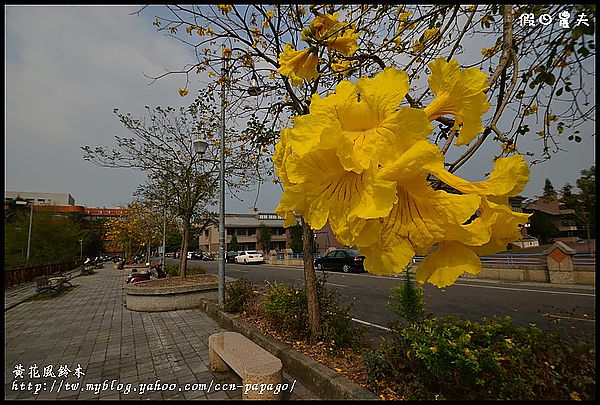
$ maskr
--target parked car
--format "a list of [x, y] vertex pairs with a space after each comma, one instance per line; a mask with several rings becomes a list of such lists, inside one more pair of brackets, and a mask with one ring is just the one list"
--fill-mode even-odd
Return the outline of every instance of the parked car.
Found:
[[238, 254], [237, 252], [233, 251], [228, 251], [226, 254], [226, 263], [236, 263], [236, 261], [235, 259]]
[[238, 252], [238, 254], [235, 258], [235, 262], [238, 263], [248, 264], [251, 263], [264, 263], [264, 258], [262, 253], [255, 250], [249, 250], [247, 251], [242, 251]]
[[325, 270], [342, 271], [346, 273], [351, 272], [364, 272], [364, 262], [365, 256], [361, 256], [357, 249], [338, 249], [328, 252], [325, 256], [315, 259], [314, 263], [317, 270]]
[[190, 260], [202, 260], [202, 254], [198, 252], [193, 252], [193, 251], [187, 253], [187, 259]]

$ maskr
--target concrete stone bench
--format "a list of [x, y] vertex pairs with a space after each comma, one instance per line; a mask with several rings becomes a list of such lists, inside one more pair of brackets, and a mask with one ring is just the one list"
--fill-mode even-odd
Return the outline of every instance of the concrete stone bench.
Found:
[[257, 389], [247, 389], [247, 387], [274, 387], [283, 382], [283, 373], [281, 360], [276, 357], [241, 334], [234, 332], [220, 332], [209, 336], [209, 354], [210, 370], [217, 372], [224, 372], [233, 369], [242, 379], [242, 399], [281, 399], [281, 391], [276, 396], [273, 389], [261, 392]]

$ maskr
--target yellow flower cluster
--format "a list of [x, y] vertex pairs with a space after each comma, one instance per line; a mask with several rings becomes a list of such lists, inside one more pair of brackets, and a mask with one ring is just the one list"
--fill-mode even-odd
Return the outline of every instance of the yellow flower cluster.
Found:
[[233, 10], [233, 6], [230, 4], [218, 4], [217, 7], [221, 12], [225, 15]]
[[417, 53], [421, 52], [425, 47], [425, 45], [435, 40], [439, 39], [439, 28], [433, 28], [425, 30], [422, 40], [417, 40], [413, 45], [413, 52]]
[[482, 48], [481, 54], [485, 57], [487, 58], [491, 57], [497, 53], [499, 49], [497, 46], [495, 46], [491, 48]]
[[[483, 92], [487, 87], [478, 74], [469, 69], [460, 71], [455, 61], [447, 62], [441, 58], [431, 63], [430, 86], [436, 97], [426, 109], [399, 107], [409, 88], [407, 73], [390, 67], [372, 78], [359, 78], [356, 84], [346, 80], [337, 85], [335, 93], [322, 98], [316, 94], [312, 96], [309, 114], [295, 117], [292, 127], [283, 129], [273, 157], [274, 165], [285, 191], [275, 212], [285, 219], [285, 226], [295, 225], [298, 213], [317, 231], [328, 222], [339, 241], [349, 246], [355, 246], [366, 256], [365, 269], [374, 274], [389, 274], [402, 272], [415, 254], [427, 255], [417, 270], [416, 279], [421, 283], [429, 282], [439, 287], [450, 285], [464, 272], [476, 274], [482, 269], [478, 255], [501, 251], [510, 242], [520, 238], [519, 225], [527, 222], [528, 215], [513, 212], [508, 205], [508, 197], [518, 194], [528, 181], [529, 170], [521, 155], [497, 159], [493, 172], [486, 181], [471, 183], [444, 170], [444, 158], [437, 146], [429, 142], [428, 137], [432, 131], [430, 121], [443, 114], [453, 114], [462, 127], [457, 144], [472, 139], [481, 128], [481, 114], [489, 108]], [[462, 194], [433, 189], [427, 180], [432, 175]]]
[[315, 79], [319, 76], [318, 69], [318, 51], [322, 45], [331, 51], [337, 52], [343, 56], [351, 56], [358, 48], [357, 39], [359, 34], [354, 30], [346, 27], [345, 23], [337, 21], [339, 17], [338, 13], [332, 14], [320, 14], [311, 22], [307, 28], [302, 31], [302, 40], [309, 44], [309, 48], [299, 51], [295, 49], [293, 45], [289, 43], [284, 46], [284, 50], [279, 57], [280, 68], [278, 70], [279, 73], [289, 78], [294, 86], [300, 85], [303, 79], [310, 81]]

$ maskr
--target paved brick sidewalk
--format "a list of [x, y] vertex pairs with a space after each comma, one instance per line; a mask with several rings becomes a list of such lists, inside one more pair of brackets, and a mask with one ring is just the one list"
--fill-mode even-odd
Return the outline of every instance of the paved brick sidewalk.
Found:
[[[153, 313], [134, 312], [125, 308], [123, 287], [126, 271], [113, 269], [107, 264], [93, 275], [73, 278], [74, 289], [51, 300], [25, 302], [5, 311], [5, 399], [241, 399], [242, 387], [231, 390], [216, 390], [224, 385], [241, 385], [241, 379], [234, 373], [213, 373], [208, 368], [208, 338], [210, 334], [224, 330], [201, 310], [195, 309]], [[284, 382], [294, 389], [285, 396], [290, 399], [309, 399], [318, 397], [284, 373]], [[157, 384], [163, 389], [151, 391], [147, 385], [145, 392], [141, 394], [141, 384]], [[65, 364], [70, 371], [67, 376], [58, 376], [59, 368]], [[23, 378], [15, 378], [14, 372], [20, 364], [24, 370]], [[55, 377], [44, 377], [44, 368], [52, 366]], [[23, 299], [25, 289], [19, 294], [12, 294], [12, 300]], [[79, 365], [85, 376], [76, 377], [75, 372]], [[68, 391], [66, 383], [79, 384], [76, 388]], [[30, 376], [36, 370], [41, 377]]]

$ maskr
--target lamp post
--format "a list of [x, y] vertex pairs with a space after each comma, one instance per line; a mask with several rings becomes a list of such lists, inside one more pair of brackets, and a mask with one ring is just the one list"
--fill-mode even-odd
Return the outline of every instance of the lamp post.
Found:
[[[227, 81], [226, 62], [227, 58], [223, 55], [222, 59], [221, 76], [221, 102], [220, 137], [219, 164], [219, 246], [218, 269], [218, 303], [223, 306], [225, 299], [225, 204], [225, 108], [226, 104], [225, 95], [225, 85]], [[262, 91], [259, 86], [257, 77], [255, 72], [253, 71], [250, 87], [246, 90], [250, 96], [256, 96], [260, 95]], [[199, 139], [193, 141], [194, 150], [201, 155], [205, 153], [209, 143]]]
[[165, 186], [163, 210], [163, 231], [162, 250], [161, 263], [161, 267], [164, 271], [165, 267], [166, 247], [166, 223], [167, 225], [166, 216], [166, 211], [167, 197], [166, 184]]
[[[219, 244], [218, 267], [218, 302], [220, 305], [224, 305], [225, 277], [225, 236], [224, 215], [225, 217], [224, 180], [225, 171], [224, 168], [224, 101], [223, 90], [222, 93], [221, 129], [220, 152], [220, 157], [219, 161], [220, 165], [219, 174]], [[199, 154], [203, 155], [206, 151], [208, 146], [207, 142], [198, 139], [193, 141], [194, 150]], [[210, 159], [202, 159], [206, 161]]]
[[82, 252], [83, 248], [82, 250], [83, 239], [81, 238], [79, 239], [80, 247], [80, 260], [82, 260]]
[[[31, 242], [32, 228], [33, 208], [34, 203], [30, 203], [30, 212], [29, 223], [28, 232], [27, 253], [26, 260], [28, 264], [28, 262], [30, 257], [30, 248]], [[16, 204], [23, 205], [27, 205], [27, 201], [16, 201]]]

